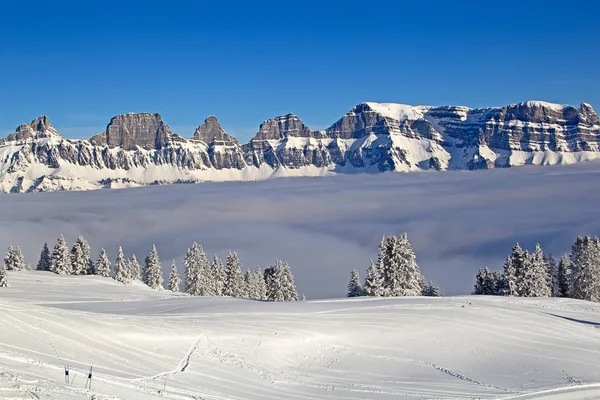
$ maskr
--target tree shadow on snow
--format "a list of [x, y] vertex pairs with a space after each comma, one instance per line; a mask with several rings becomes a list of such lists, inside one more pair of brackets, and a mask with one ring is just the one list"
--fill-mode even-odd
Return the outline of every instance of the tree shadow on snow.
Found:
[[600, 328], [600, 323], [598, 322], [589, 321], [577, 319], [569, 317], [558, 315], [550, 313], [546, 313], [549, 315], [567, 320], [574, 322], [593, 326], [597, 328]]

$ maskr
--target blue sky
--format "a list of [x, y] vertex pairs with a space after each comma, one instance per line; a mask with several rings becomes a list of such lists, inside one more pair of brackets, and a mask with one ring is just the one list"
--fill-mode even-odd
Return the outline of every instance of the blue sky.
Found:
[[253, 135], [263, 120], [292, 111], [313, 129], [326, 128], [356, 104], [365, 101], [396, 102], [411, 104], [490, 106], [536, 99], [576, 105], [584, 101], [600, 109], [600, 25], [597, 20], [600, 7], [593, 1], [464, 1], [260, 2], [171, 2], [36, 2], [4, 2], [0, 7], [0, 134], [11, 133], [16, 126], [44, 113], [66, 137], [88, 137], [102, 130], [113, 115], [126, 112], [160, 112], [173, 131], [188, 137], [209, 114], [218, 116], [226, 130], [244, 141]]

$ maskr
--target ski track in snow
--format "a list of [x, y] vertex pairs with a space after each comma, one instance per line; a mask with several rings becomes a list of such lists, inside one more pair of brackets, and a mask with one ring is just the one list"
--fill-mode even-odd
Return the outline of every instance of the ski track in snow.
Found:
[[[594, 324], [600, 322], [600, 305], [567, 299], [522, 299], [487, 297], [322, 300], [282, 304], [231, 299], [196, 298], [133, 286], [98, 277], [62, 277], [40, 272], [10, 272], [11, 287], [0, 291], [0, 399], [93, 399], [97, 400], [186, 399], [390, 399], [394, 398], [421, 399], [583, 400], [600, 398], [600, 332]], [[91, 391], [83, 388], [90, 365], [95, 369]], [[64, 384], [65, 363], [71, 368], [71, 385]]]

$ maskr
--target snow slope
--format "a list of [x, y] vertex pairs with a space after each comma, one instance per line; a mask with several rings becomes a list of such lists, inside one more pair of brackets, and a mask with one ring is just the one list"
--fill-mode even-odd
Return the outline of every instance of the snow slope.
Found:
[[[109, 279], [94, 277], [62, 277], [40, 272], [9, 272], [11, 287], [0, 289], [0, 397], [4, 399], [222, 399], [540, 399], [590, 399], [600, 397], [600, 304], [563, 299], [521, 299], [486, 297], [321, 300], [282, 304], [229, 299], [199, 298], [154, 291], [141, 286], [124, 286]], [[92, 390], [84, 390], [85, 374], [91, 365], [95, 368]], [[65, 385], [63, 367], [70, 365], [72, 384]]]

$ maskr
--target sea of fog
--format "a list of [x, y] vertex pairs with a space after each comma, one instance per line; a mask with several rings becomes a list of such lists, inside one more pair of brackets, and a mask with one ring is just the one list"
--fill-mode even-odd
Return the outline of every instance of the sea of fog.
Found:
[[407, 232], [417, 254], [417, 260], [426, 278], [440, 285], [445, 295], [466, 294], [471, 291], [476, 270], [484, 265], [499, 270], [515, 241], [531, 250], [536, 242], [557, 257], [568, 250], [578, 234], [600, 235], [600, 163], [587, 163], [571, 166], [524, 167], [483, 171], [465, 171], [340, 175], [333, 177], [272, 179], [267, 181], [190, 184], [145, 187], [132, 189], [0, 195], [0, 247], [21, 245], [28, 263], [35, 267], [43, 242], [53, 246], [58, 235], [64, 233], [70, 244], [81, 234], [90, 241], [94, 259], [103, 246], [113, 261], [117, 248], [120, 244], [129, 257], [133, 252], [142, 261], [154, 242], [166, 271], [174, 258], [183, 273], [182, 258], [193, 240], [201, 243], [210, 259], [214, 253], [224, 258], [229, 250], [237, 251], [245, 268], [266, 267], [278, 257], [289, 262], [295, 275], [298, 291], [308, 298], [338, 297], [345, 295], [350, 269], [357, 268], [363, 277], [370, 259], [375, 259], [381, 235]]

